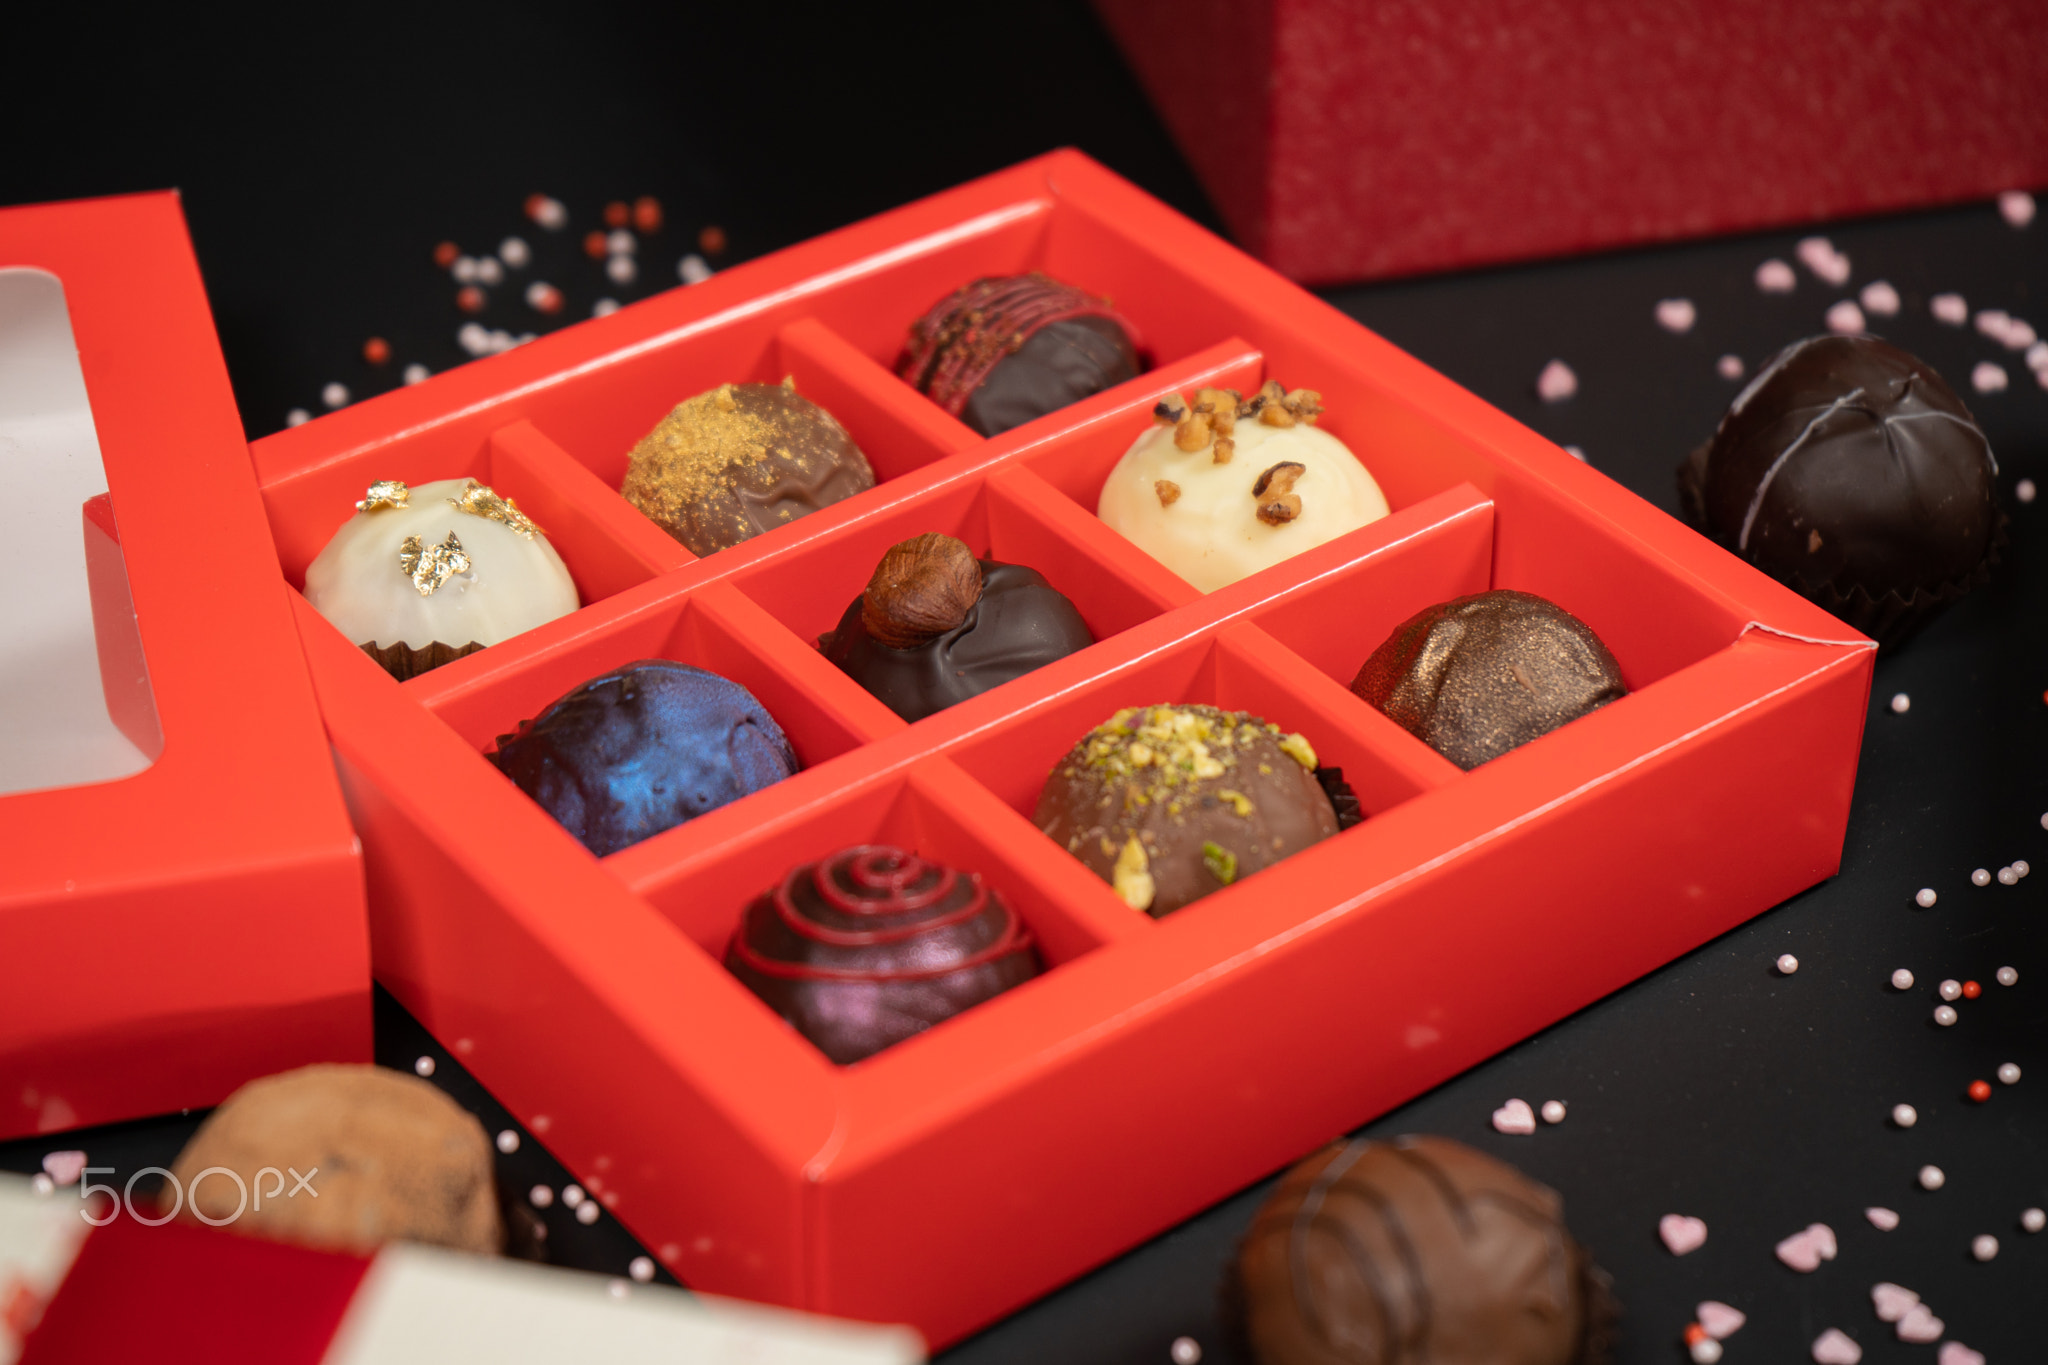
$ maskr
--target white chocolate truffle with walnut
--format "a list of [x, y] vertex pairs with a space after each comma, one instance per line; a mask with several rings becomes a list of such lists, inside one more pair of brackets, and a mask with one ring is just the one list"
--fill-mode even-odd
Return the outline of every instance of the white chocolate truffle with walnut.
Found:
[[1313, 425], [1320, 412], [1319, 395], [1307, 390], [1286, 391], [1272, 381], [1247, 400], [1233, 390], [1202, 389], [1191, 403], [1174, 394], [1155, 408], [1155, 426], [1136, 440], [1104, 483], [1098, 505], [1099, 518], [1200, 590], [1212, 591], [1386, 516], [1389, 506], [1373, 477], [1342, 442]]
[[305, 597], [317, 611], [401, 680], [575, 611], [581, 603], [568, 570], [539, 527], [493, 490], [470, 479], [438, 481], [410, 488], [398, 481], [376, 482], [306, 570]]

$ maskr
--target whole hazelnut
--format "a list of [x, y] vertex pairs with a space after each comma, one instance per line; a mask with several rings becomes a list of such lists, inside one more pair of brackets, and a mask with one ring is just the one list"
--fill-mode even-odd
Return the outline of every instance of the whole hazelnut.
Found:
[[860, 620], [870, 637], [886, 647], [903, 650], [917, 648], [963, 624], [982, 592], [982, 569], [976, 557], [964, 542], [944, 534], [926, 533], [901, 542], [885, 552], [864, 593]]

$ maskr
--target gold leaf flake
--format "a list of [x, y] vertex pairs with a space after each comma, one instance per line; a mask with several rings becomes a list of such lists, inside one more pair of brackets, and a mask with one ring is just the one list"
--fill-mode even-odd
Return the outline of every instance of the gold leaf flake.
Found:
[[470, 571], [471, 561], [454, 532], [450, 531], [445, 541], [430, 549], [424, 548], [419, 536], [408, 536], [402, 544], [399, 556], [400, 569], [408, 577], [422, 597], [429, 596], [443, 585], [452, 576]]
[[411, 492], [405, 482], [394, 480], [381, 480], [371, 483], [364, 498], [355, 504], [357, 511], [366, 513], [389, 509], [397, 509], [406, 507]]
[[522, 513], [512, 499], [502, 498], [491, 489], [474, 479], [469, 479], [461, 497], [446, 500], [458, 511], [501, 523], [516, 533], [529, 540], [541, 533], [541, 528]]

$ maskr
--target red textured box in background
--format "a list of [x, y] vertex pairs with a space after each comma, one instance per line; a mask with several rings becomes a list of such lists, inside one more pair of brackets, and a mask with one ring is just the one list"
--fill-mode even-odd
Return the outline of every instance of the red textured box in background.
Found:
[[1292, 279], [1330, 284], [1984, 198], [2003, 189], [2048, 185], [2048, 4], [2032, 0], [1659, 0], [1096, 0], [1097, 7], [1240, 243]]

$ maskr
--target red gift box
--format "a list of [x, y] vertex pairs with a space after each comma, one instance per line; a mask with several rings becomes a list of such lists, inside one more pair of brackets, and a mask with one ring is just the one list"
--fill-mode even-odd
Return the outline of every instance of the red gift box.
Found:
[[[573, 614], [399, 684], [298, 598], [300, 625], [366, 856], [377, 976], [687, 1284], [850, 1317], [913, 1323], [937, 1344], [953, 1340], [1832, 873], [1839, 859], [1871, 672], [1870, 643], [1346, 318], [1077, 154], [1063, 151], [255, 443], [252, 454], [291, 585], [373, 480], [484, 479], [547, 528], [586, 604]], [[1029, 823], [1038, 784], [1076, 738], [1123, 706], [1208, 702], [1298, 729], [1356, 786], [1366, 822], [1158, 922], [1134, 911]], [[1034, 931], [1047, 974], [857, 1065], [836, 1068], [726, 972], [720, 958], [745, 905], [800, 861], [880, 840], [983, 874]], [[1101, 481], [1165, 395], [1212, 383], [1253, 390], [1268, 376], [1324, 394], [1323, 423], [1372, 469], [1394, 510], [1383, 520], [1204, 596], [1093, 516]], [[779, 784], [599, 860], [486, 761], [493, 739], [601, 670], [650, 656], [698, 664], [749, 687], [786, 730], [805, 769]], [[1495, 585], [1540, 592], [1587, 620], [1618, 656], [1632, 695], [1467, 774], [1349, 693], [1347, 680], [1394, 625], [1423, 606]], [[1039, 570], [1074, 600], [1098, 644], [917, 724], [907, 726], [814, 649], [893, 542], [930, 530]], [[699, 561], [616, 494], [630, 445], [678, 401], [721, 382], [784, 377], [841, 418], [877, 468], [877, 488]], [[1112, 297], [1155, 350], [1151, 373], [985, 442], [889, 371], [909, 322], [968, 278], [1033, 268]]]
[[1288, 277], [1330, 284], [1986, 198], [2000, 190], [2048, 183], [2048, 9], [2035, 0], [1807, 0], [1672, 0], [1650, 7], [1619, 0], [1194, 0], [1096, 0], [1096, 6], [1239, 242]]
[[[253, 1077], [318, 1060], [367, 1060], [370, 1053], [369, 951], [360, 861], [322, 729], [203, 290], [174, 194], [162, 194], [0, 211], [0, 269], [47, 295], [70, 335], [29, 337], [22, 314], [0, 318], [9, 363], [69, 367], [71, 340], [109, 491], [85, 505], [33, 510], [82, 535], [106, 713], [140, 752], [132, 776], [0, 795], [0, 1065], [0, 1139], [214, 1104]], [[33, 641], [6, 640], [17, 664], [40, 667]], [[60, 453], [31, 447], [12, 458], [48, 462]]]

